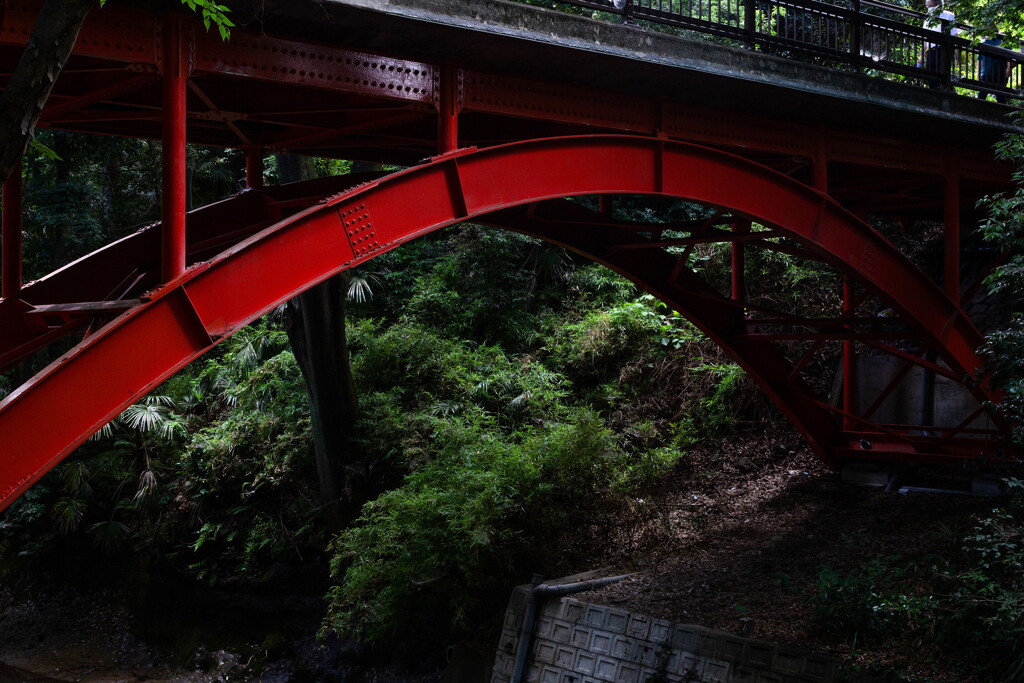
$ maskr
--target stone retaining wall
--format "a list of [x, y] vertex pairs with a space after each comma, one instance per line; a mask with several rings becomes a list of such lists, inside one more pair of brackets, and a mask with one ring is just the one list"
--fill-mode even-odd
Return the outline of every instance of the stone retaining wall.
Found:
[[[543, 602], [538, 612], [525, 682], [535, 683], [823, 683], [835, 680], [839, 663], [834, 659], [771, 643], [698, 626], [677, 624], [612, 607], [590, 604], [571, 598], [554, 598]], [[515, 588], [509, 604], [491, 678], [492, 683], [509, 683], [527, 599], [532, 586], [526, 585]], [[857, 681], [881, 680], [858, 677]]]

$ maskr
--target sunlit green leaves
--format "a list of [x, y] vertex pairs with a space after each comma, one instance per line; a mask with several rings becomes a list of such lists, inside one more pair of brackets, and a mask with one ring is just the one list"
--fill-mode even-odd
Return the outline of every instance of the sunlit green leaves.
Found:
[[207, 30], [215, 25], [222, 40], [228, 40], [230, 36], [230, 31], [235, 25], [228, 15], [230, 9], [211, 0], [181, 0], [182, 4], [186, 6], [193, 11], [199, 13]]

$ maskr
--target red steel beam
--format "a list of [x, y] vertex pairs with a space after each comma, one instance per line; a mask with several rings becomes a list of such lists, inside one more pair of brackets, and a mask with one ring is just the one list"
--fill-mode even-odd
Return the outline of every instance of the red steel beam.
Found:
[[148, 85], [155, 80], [156, 75], [147, 73], [129, 77], [112, 84], [99, 88], [70, 100], [61, 101], [57, 98], [52, 98], [40, 118], [40, 124], [51, 124], [59, 121], [64, 117], [92, 104], [102, 102], [137, 90]]
[[189, 35], [179, 15], [169, 15], [163, 25], [163, 124], [162, 157], [163, 176], [162, 183], [162, 232], [161, 277], [164, 282], [171, 282], [185, 272], [186, 246], [186, 227], [185, 223], [187, 187], [186, 170], [186, 105], [189, 64], [189, 52], [187, 44]]

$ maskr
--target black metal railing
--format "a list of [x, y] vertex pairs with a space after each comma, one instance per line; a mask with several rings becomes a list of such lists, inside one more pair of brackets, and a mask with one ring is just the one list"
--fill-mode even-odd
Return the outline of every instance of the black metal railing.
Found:
[[565, 4], [595, 9], [618, 15], [625, 21], [643, 21], [728, 39], [735, 44], [771, 53], [806, 58], [833, 66], [859, 70], [885, 78], [913, 82], [984, 99], [993, 94], [1002, 103], [1019, 96], [1024, 80], [1024, 54], [979, 41], [983, 37], [970, 35], [970, 28], [943, 19], [874, 0], [668, 0], [565, 0]]

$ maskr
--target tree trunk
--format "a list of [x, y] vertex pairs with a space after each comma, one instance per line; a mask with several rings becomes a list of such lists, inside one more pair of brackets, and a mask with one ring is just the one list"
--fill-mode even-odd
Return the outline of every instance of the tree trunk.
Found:
[[44, 105], [74, 45], [81, 27], [90, 9], [96, 4], [96, 0], [46, 0], [38, 16], [21, 58], [0, 98], [0, 176], [5, 181], [26, 149]]
[[[350, 366], [345, 327], [345, 304], [347, 276], [338, 274], [289, 301], [287, 308], [287, 330], [294, 354], [304, 377], [310, 399], [311, 421], [321, 500], [328, 523], [333, 529], [341, 529], [354, 518], [361, 503], [354, 465], [357, 461], [354, 435], [358, 404]], [[313, 176], [311, 160], [291, 156], [277, 155], [280, 182], [292, 182]]]

